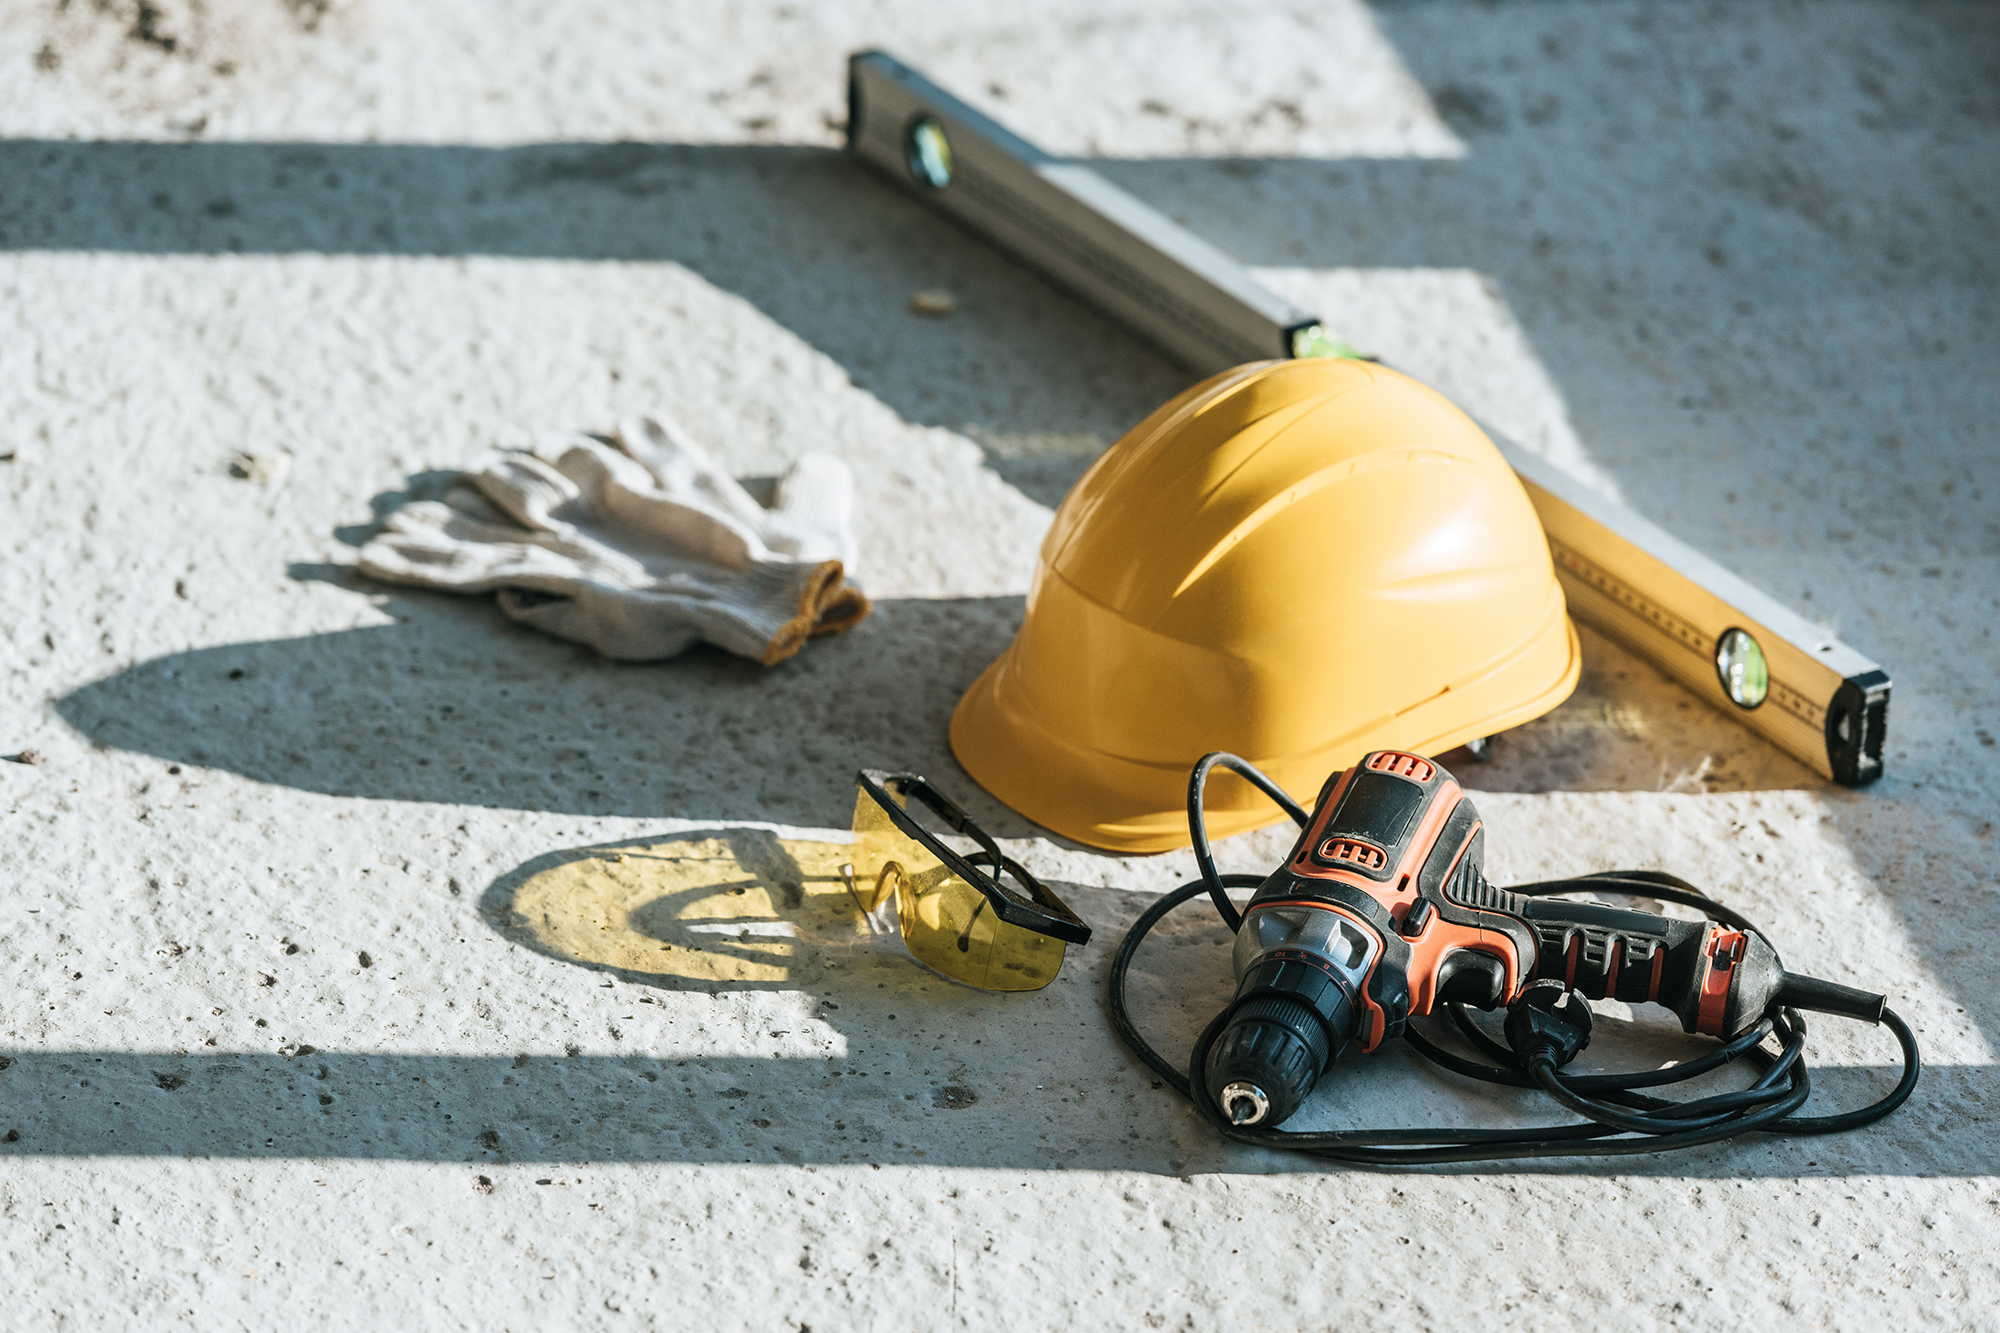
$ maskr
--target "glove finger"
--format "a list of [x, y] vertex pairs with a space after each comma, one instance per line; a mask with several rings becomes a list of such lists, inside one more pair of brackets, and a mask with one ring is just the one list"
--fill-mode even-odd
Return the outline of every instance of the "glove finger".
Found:
[[[442, 504], [475, 521], [497, 527], [517, 527], [508, 516], [491, 502], [475, 487], [465, 483], [461, 476], [461, 481], [453, 486], [444, 496]], [[405, 506], [405, 511], [416, 506]]]
[[591, 537], [645, 565], [658, 577], [690, 563], [715, 566], [717, 572], [738, 572], [772, 555], [753, 528], [700, 505], [669, 499], [650, 485], [650, 477], [631, 460], [595, 445], [575, 448], [562, 457], [561, 468], [577, 487], [589, 514]]
[[[391, 515], [384, 530], [362, 548], [360, 566], [364, 572], [389, 581], [464, 592], [482, 592], [510, 584], [563, 590], [588, 583], [633, 587], [653, 583], [660, 574], [630, 556], [589, 539], [483, 523], [440, 503], [427, 502], [402, 508]], [[674, 570], [671, 577], [699, 582], [699, 571]]]
[[450, 589], [481, 579], [493, 564], [493, 552], [524, 535], [523, 530], [502, 519], [504, 526], [482, 523], [441, 502], [415, 502], [392, 512], [385, 520], [383, 530], [371, 537], [359, 551], [358, 568], [369, 576], [393, 582]]
[[365, 574], [384, 581], [465, 593], [488, 592], [504, 586], [540, 586], [559, 591], [586, 583], [575, 564], [543, 549], [524, 544], [496, 545], [439, 540], [434, 536], [386, 534], [369, 542], [359, 553], [358, 568]]
[[[424, 501], [407, 504], [385, 516], [381, 532], [463, 540], [497, 542], [523, 541], [535, 534], [513, 522], [475, 491], [459, 490], [448, 495], [445, 501]], [[469, 497], [463, 504], [459, 497]]]
[[650, 471], [665, 498], [710, 509], [737, 522], [754, 526], [764, 515], [762, 507], [681, 428], [670, 420], [635, 416], [621, 422], [616, 436], [621, 448]]
[[829, 454], [810, 452], [801, 455], [779, 480], [774, 508], [762, 516], [766, 543], [775, 551], [800, 559], [837, 559], [851, 569], [855, 554], [852, 534], [853, 476], [846, 462]]
[[606, 492], [615, 489], [647, 494], [658, 489], [652, 472], [635, 459], [594, 439], [572, 438], [557, 450], [538, 455], [574, 485], [587, 513], [594, 517], [606, 507]]
[[559, 531], [572, 527], [577, 519], [584, 517], [577, 486], [547, 462], [526, 452], [506, 452], [489, 456], [465, 474], [466, 480], [506, 515], [523, 526], [543, 531]]

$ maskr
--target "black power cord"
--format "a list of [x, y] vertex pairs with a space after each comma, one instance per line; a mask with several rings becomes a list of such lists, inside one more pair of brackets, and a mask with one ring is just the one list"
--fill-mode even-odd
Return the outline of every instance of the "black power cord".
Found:
[[[1476, 1025], [1465, 1004], [1448, 1005], [1450, 1017], [1467, 1042], [1492, 1064], [1451, 1053], [1407, 1027], [1404, 1037], [1420, 1054], [1453, 1073], [1506, 1086], [1538, 1088], [1585, 1122], [1518, 1130], [1424, 1129], [1315, 1131], [1262, 1130], [1235, 1126], [1209, 1098], [1193, 1094], [1228, 1011], [1220, 1012], [1196, 1040], [1186, 1073], [1165, 1059], [1141, 1036], [1129, 1013], [1126, 994], [1128, 969], [1143, 939], [1174, 909], [1205, 892], [1233, 933], [1242, 917], [1225, 890], [1258, 887], [1263, 876], [1217, 873], [1206, 834], [1202, 795], [1209, 770], [1218, 764], [1239, 774], [1277, 802], [1303, 829], [1311, 818], [1267, 776], [1233, 755], [1210, 755], [1191, 774], [1188, 797], [1190, 830], [1201, 877], [1166, 894], [1134, 921], [1111, 964], [1110, 999], [1114, 1026], [1125, 1045], [1178, 1092], [1225, 1138], [1251, 1146], [1289, 1150], [1363, 1166], [1413, 1166], [1504, 1159], [1647, 1154], [1717, 1142], [1750, 1132], [1803, 1136], [1842, 1132], [1875, 1123], [1903, 1105], [1917, 1084], [1922, 1062], [1913, 1031], [1886, 1007], [1880, 1021], [1898, 1038], [1904, 1074], [1890, 1094], [1864, 1108], [1828, 1116], [1799, 1116], [1813, 1089], [1803, 1055], [1807, 1027], [1799, 1011], [1774, 1003], [1752, 1029], [1688, 1062], [1661, 1070], [1566, 1076], [1549, 1044], [1528, 1043], [1526, 1052], [1494, 1039]], [[1675, 876], [1633, 869], [1513, 886], [1506, 891], [1523, 897], [1601, 891], [1639, 894], [1690, 906], [1737, 930], [1756, 931], [1752, 922]], [[1739, 1058], [1748, 1058], [1761, 1072], [1750, 1088], [1680, 1102], [1639, 1092], [1699, 1077]], [[1773, 1037], [1780, 1045], [1775, 1053], [1763, 1044]]]

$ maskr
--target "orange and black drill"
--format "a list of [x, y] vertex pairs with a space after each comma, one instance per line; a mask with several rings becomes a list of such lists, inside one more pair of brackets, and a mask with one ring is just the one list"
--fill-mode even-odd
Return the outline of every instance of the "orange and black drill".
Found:
[[[1871, 1022], [1883, 1022], [1885, 997], [1786, 972], [1762, 935], [1712, 920], [1683, 920], [1602, 905], [1527, 896], [1490, 886], [1482, 874], [1483, 829], [1479, 814], [1451, 774], [1433, 760], [1398, 751], [1378, 751], [1329, 779], [1290, 857], [1259, 886], [1242, 915], [1234, 949], [1235, 998], [1208, 1042], [1205, 1069], [1194, 1071], [1228, 1125], [1272, 1129], [1294, 1113], [1335, 1058], [1352, 1046], [1369, 1053], [1404, 1031], [1407, 1021], [1452, 1001], [1487, 1010], [1512, 1006], [1507, 1035], [1523, 1057], [1564, 1064], [1588, 1041], [1588, 1011], [1565, 995], [1663, 1005], [1675, 1012], [1685, 1030], [1728, 1040], [1745, 1035], [1778, 1006], [1836, 1013]], [[1197, 841], [1207, 870], [1205, 838]]]

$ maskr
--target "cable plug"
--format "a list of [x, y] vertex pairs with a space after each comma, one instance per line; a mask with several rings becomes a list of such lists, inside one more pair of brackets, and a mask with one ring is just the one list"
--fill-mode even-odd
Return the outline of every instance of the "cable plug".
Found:
[[1557, 1069], [1568, 1064], [1590, 1044], [1592, 1014], [1583, 998], [1555, 979], [1533, 981], [1509, 1007], [1504, 1029], [1507, 1039], [1525, 1067], [1532, 1066], [1537, 1058], [1547, 1057]]

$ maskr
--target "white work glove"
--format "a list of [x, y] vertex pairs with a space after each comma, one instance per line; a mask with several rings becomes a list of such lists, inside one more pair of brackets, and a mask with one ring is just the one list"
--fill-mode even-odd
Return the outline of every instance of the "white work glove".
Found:
[[622, 424], [614, 447], [583, 437], [527, 452], [496, 452], [469, 469], [442, 502], [416, 502], [396, 510], [360, 553], [360, 570], [385, 581], [463, 593], [497, 592], [500, 609], [512, 619], [623, 661], [671, 657], [701, 639], [769, 665], [791, 656], [813, 635], [843, 631], [867, 615], [871, 603], [844, 575], [852, 559], [852, 477], [845, 463], [828, 455], [805, 453], [779, 480], [774, 508], [766, 510], [679, 431], [649, 418]]

